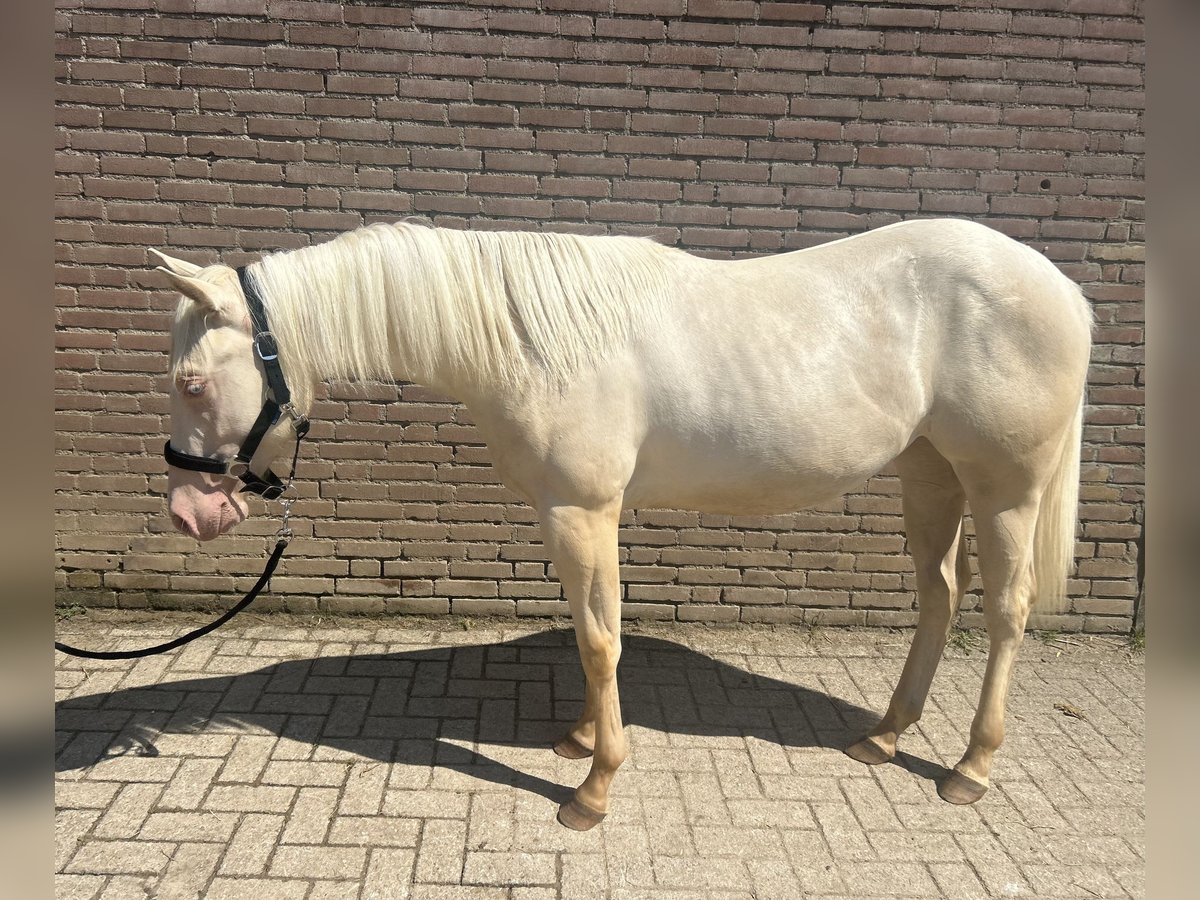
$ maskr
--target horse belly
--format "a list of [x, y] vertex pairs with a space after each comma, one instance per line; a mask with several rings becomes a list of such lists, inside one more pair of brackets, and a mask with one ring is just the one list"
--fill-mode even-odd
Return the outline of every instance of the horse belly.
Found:
[[808, 447], [786, 446], [774, 441], [754, 446], [697, 440], [680, 440], [662, 436], [650, 439], [642, 446], [632, 478], [625, 490], [624, 501], [626, 508], [643, 507], [676, 508], [718, 514], [765, 515], [792, 512], [823, 503], [860, 486], [903, 449], [902, 445], [847, 447]]

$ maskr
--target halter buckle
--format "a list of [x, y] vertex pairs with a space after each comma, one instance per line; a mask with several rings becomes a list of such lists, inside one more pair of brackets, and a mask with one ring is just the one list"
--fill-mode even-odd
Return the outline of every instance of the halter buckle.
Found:
[[274, 335], [268, 331], [263, 331], [254, 336], [254, 345], [255, 351], [261, 360], [265, 362], [277, 360], [279, 357], [278, 346]]

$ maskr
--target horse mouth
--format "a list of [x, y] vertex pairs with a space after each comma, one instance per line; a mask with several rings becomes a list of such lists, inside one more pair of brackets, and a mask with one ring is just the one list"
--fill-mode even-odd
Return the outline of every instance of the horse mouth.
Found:
[[201, 522], [193, 518], [170, 512], [170, 519], [176, 530], [200, 542], [208, 542], [232, 530], [247, 518], [247, 512], [235, 500], [229, 503], [222, 503], [219, 512], [215, 518], [207, 517]]
[[237, 504], [235, 501], [227, 505], [222, 507], [220, 519], [217, 533], [214, 537], [224, 534], [232, 530], [238, 525], [245, 520], [246, 514]]

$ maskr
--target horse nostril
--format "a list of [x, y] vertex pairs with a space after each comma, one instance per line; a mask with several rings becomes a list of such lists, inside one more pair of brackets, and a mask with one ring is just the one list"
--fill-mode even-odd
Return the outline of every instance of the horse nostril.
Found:
[[197, 538], [197, 532], [193, 523], [189, 520], [176, 513], [172, 512], [170, 516], [172, 523], [176, 530], [194, 538]]

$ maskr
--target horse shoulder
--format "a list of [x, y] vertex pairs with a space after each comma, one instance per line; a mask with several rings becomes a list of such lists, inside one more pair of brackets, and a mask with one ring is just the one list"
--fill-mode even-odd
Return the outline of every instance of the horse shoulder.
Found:
[[552, 502], [597, 509], [620, 495], [632, 474], [647, 424], [638, 369], [625, 357], [579, 374], [570, 384], [558, 386], [541, 385], [512, 394], [500, 402], [482, 400], [469, 405], [492, 455], [494, 466], [504, 483], [536, 508]]

